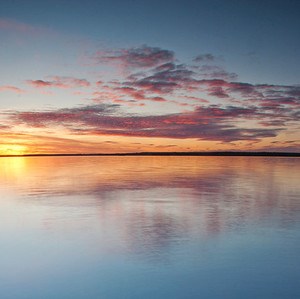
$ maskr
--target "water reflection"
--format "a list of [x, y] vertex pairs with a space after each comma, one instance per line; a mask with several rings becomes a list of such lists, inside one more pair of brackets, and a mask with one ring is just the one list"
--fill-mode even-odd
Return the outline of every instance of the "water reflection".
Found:
[[296, 158], [218, 157], [51, 157], [45, 158], [0, 158], [0, 299], [39, 298], [131, 298], [273, 298], [300, 298], [299, 278], [300, 184], [300, 160]]
[[99, 225], [96, 229], [106, 236], [110, 235], [109, 249], [114, 248], [148, 256], [168, 253], [167, 249], [175, 243], [191, 238], [205, 238], [227, 231], [242, 230], [246, 226], [274, 218], [276, 226], [287, 228], [295, 223], [299, 214], [299, 200], [300, 188], [296, 181], [300, 176], [299, 159], [287, 158], [227, 157], [64, 157], [47, 158], [9, 158], [1, 160], [0, 178], [2, 194], [13, 191], [16, 204], [24, 206], [29, 205], [43, 211], [45, 227], [60, 230], [62, 226], [88, 227], [90, 220], [96, 218]]

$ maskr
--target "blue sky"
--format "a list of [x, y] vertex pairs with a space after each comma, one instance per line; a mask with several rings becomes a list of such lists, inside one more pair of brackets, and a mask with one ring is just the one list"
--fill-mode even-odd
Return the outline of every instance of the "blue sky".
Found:
[[192, 56], [203, 52], [223, 56], [227, 65], [244, 79], [256, 83], [276, 83], [295, 84], [299, 83], [300, 71], [296, 62], [300, 59], [300, 41], [298, 37], [300, 25], [299, 17], [300, 5], [299, 1], [216, 1], [71, 1], [16, 1], [3, 1], [0, 6], [2, 18], [15, 20], [39, 27], [43, 27], [78, 39], [89, 39], [94, 43], [109, 47], [128, 47], [143, 44], [147, 44], [175, 50], [181, 58], [188, 60]]
[[[124, 1], [4, 1], [0, 5], [0, 57], [1, 61], [0, 84], [0, 103], [3, 137], [2, 152], [16, 151], [34, 152], [57, 151], [54, 142], [45, 139], [45, 143], [52, 143], [49, 147], [42, 144], [42, 137], [51, 133], [65, 147], [65, 151], [100, 151], [175, 150], [299, 150], [299, 124], [297, 120], [299, 108], [300, 54], [299, 21], [300, 1], [292, 1]], [[68, 109], [73, 112], [80, 107], [83, 111], [92, 106], [93, 117], [65, 119], [61, 116]], [[136, 127], [141, 126], [139, 116], [151, 118], [151, 125], [142, 128], [138, 133], [130, 127], [128, 117], [136, 121]], [[109, 112], [113, 124], [121, 122], [118, 128], [102, 119], [95, 120], [95, 112], [98, 116], [114, 104], [114, 112]], [[168, 127], [161, 127], [160, 121], [152, 118], [158, 115], [164, 116]], [[173, 127], [169, 126], [171, 114], [176, 114], [181, 120], [174, 120]], [[179, 127], [188, 117], [190, 127]], [[24, 113], [33, 111], [37, 114], [30, 116], [30, 122]], [[79, 140], [83, 145], [75, 148], [70, 145]], [[146, 134], [154, 128], [163, 134]], [[207, 117], [216, 119], [207, 128]], [[42, 120], [46, 112], [51, 111], [52, 115]], [[121, 129], [128, 126], [128, 132], [119, 133]], [[180, 134], [174, 134], [173, 130], [182, 130]], [[133, 61], [142, 58], [139, 65]], [[77, 126], [85, 128], [80, 133]], [[32, 143], [38, 144], [33, 150]]]

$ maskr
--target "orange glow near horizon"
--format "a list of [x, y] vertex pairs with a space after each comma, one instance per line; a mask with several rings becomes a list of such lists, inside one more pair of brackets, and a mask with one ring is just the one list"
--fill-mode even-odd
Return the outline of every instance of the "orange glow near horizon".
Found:
[[181, 139], [150, 137], [134, 137], [107, 135], [103, 136], [98, 135], [85, 135], [79, 136], [68, 134], [61, 132], [59, 133], [53, 131], [47, 135], [36, 135], [31, 132], [28, 134], [24, 133], [20, 134], [0, 134], [2, 143], [0, 146], [0, 155], [48, 154], [77, 154], [100, 153], [108, 154], [119, 153], [150, 152], [189, 152], [222, 151], [267, 151], [271, 146], [274, 150], [282, 148], [290, 144], [285, 141], [284, 136], [278, 136], [276, 144], [271, 140], [264, 140], [253, 142], [246, 141], [226, 142], [203, 140], [193, 138]]
[[99, 137], [95, 141], [66, 138], [50, 138], [45, 136], [36, 138], [35, 136], [28, 136], [26, 144], [17, 144], [18, 140], [24, 142], [24, 139], [20, 140], [16, 139], [16, 144], [12, 143], [8, 143], [0, 144], [0, 155], [13, 155], [36, 154], [68, 154], [103, 153], [122, 153], [145, 152], [183, 152], [206, 151], [215, 151], [234, 150], [235, 148], [233, 144], [223, 144], [210, 141], [196, 141], [192, 139], [184, 139], [180, 140], [172, 139], [148, 138], [139, 138], [117, 137], [111, 136], [111, 142]]
[[15, 144], [1, 144], [0, 147], [0, 154], [3, 155], [23, 155], [27, 153], [28, 153], [28, 147], [23, 145]]

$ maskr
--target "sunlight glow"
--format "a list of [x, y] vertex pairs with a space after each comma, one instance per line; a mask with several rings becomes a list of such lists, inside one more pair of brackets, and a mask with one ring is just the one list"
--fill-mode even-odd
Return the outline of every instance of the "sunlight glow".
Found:
[[13, 144], [3, 144], [1, 145], [0, 146], [0, 155], [21, 155], [26, 154], [27, 150], [27, 147], [23, 145]]

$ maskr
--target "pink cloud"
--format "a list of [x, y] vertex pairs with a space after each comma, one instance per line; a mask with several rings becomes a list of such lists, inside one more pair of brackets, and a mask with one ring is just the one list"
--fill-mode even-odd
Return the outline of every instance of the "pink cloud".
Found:
[[[122, 98], [124, 97], [139, 101], [161, 98], [167, 100], [166, 96], [176, 98], [172, 100], [197, 98], [196, 92], [206, 93], [209, 99], [214, 98], [220, 101], [225, 101], [233, 104], [258, 105], [267, 109], [277, 109], [288, 106], [298, 107], [300, 100], [300, 86], [294, 86], [275, 85], [267, 84], [252, 84], [245, 82], [236, 82], [237, 76], [235, 73], [225, 71], [221, 66], [210, 64], [216, 62], [216, 57], [210, 53], [197, 56], [194, 60], [195, 65], [179, 64], [175, 59], [175, 54], [171, 51], [155, 47], [143, 46], [140, 47], [103, 52], [98, 52], [97, 58], [99, 62], [116, 62], [130, 70], [130, 74], [123, 74], [125, 78], [109, 82], [109, 84], [99, 81], [96, 85], [102, 88], [109, 88], [111, 93], [115, 94]], [[201, 94], [202, 99], [198, 101], [208, 104], [208, 100]], [[198, 62], [204, 62], [208, 64], [199, 66]]]
[[167, 100], [165, 98], [161, 97], [150, 97], [152, 98], [147, 98], [147, 100], [149, 100], [157, 102], [166, 102]]
[[20, 94], [23, 93], [25, 93], [25, 90], [19, 88], [14, 86], [8, 85], [4, 85], [6, 86], [0, 86], [0, 92], [3, 91], [9, 91]]
[[124, 84], [140, 89], [149, 94], [169, 94], [173, 92], [178, 90], [191, 91], [196, 87], [197, 81], [194, 77], [193, 79], [194, 72], [189, 69], [183, 65], [177, 65], [172, 63], [168, 63], [168, 66], [163, 68], [159, 67], [146, 74], [141, 73], [129, 76]]
[[85, 79], [81, 79], [72, 77], [68, 77], [52, 76], [54, 77], [50, 77], [50, 78], [54, 84], [61, 84], [71, 88], [72, 87], [88, 87], [92, 84]]
[[131, 97], [137, 100], [143, 100], [145, 99], [145, 95], [143, 91], [141, 90], [136, 89], [132, 87], [125, 86], [123, 87], [118, 87], [113, 89], [121, 95], [121, 96], [124, 95]]
[[[120, 79], [106, 82], [100, 81], [96, 82], [92, 100], [96, 103], [115, 103], [134, 106], [147, 104], [151, 102], [167, 102], [189, 107], [192, 111], [156, 116], [123, 115], [114, 111], [108, 114], [98, 105], [50, 111], [15, 113], [14, 121], [30, 126], [51, 126], [62, 125], [75, 134], [87, 134], [179, 138], [193, 138], [229, 142], [237, 140], [248, 140], [253, 141], [268, 137], [274, 137], [282, 130], [286, 130], [288, 123], [297, 121], [300, 116], [300, 86], [291, 86], [264, 84], [252, 84], [244, 82], [235, 82], [230, 80], [230, 73], [222, 73], [222, 69], [215, 66], [210, 67], [206, 66], [206, 71], [213, 77], [203, 79], [203, 70], [198, 66], [193, 67], [188, 65], [175, 63], [174, 52], [152, 47], [143, 47], [111, 52], [101, 56], [105, 61], [117, 61], [134, 71]], [[87, 80], [73, 77], [54, 76], [41, 80], [28, 80], [27, 83], [36, 88], [84, 88], [92, 86]], [[241, 124], [246, 120], [250, 120], [255, 123], [255, 129], [243, 128]], [[216, 105], [210, 105], [204, 94], [218, 100]], [[10, 86], [10, 90], [17, 92], [17, 90]], [[187, 100], [193, 101], [193, 105], [189, 104]], [[195, 107], [200, 103], [204, 105]], [[201, 96], [195, 92], [201, 92]]]
[[101, 88], [97, 91], [93, 93], [94, 98], [93, 99], [94, 102], [102, 102], [105, 100], [109, 100], [116, 103], [134, 103], [138, 101], [145, 101], [162, 102], [166, 102], [167, 100], [160, 96], [148, 96], [145, 94], [145, 90], [127, 86], [123, 86], [119, 84], [114, 83], [113, 86], [105, 85], [101, 84]]
[[26, 83], [36, 88], [52, 87], [50, 86], [52, 86], [52, 82], [41, 80], [27, 80]]
[[61, 88], [72, 88], [89, 87], [90, 83], [85, 79], [81, 79], [70, 77], [66, 77], [54, 76], [48, 78], [51, 79], [47, 81], [43, 80], [27, 80], [26, 83], [36, 88], [44, 88], [48, 87]]
[[269, 115], [260, 112], [258, 108], [252, 107], [247, 108], [230, 106], [223, 108], [219, 106], [197, 107], [192, 111], [173, 114], [169, 114], [154, 116], [122, 115], [118, 105], [110, 105], [100, 104], [98, 105], [88, 106], [69, 109], [62, 109], [54, 111], [28, 112], [16, 112], [11, 117], [11, 121], [17, 124], [21, 124], [33, 127], [63, 126], [69, 129], [72, 134], [95, 135], [130, 136], [141, 137], [155, 137], [180, 139], [193, 138], [226, 142], [241, 140], [258, 140], [262, 138], [276, 136], [282, 128], [260, 128], [252, 129], [234, 126], [237, 120], [250, 119], [268, 120]]

